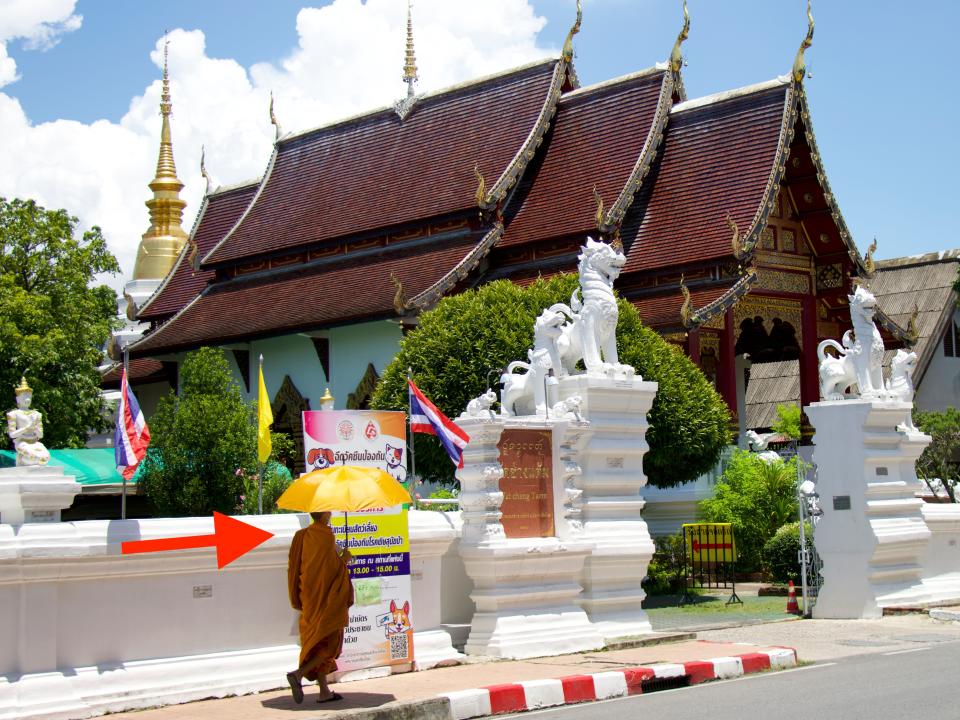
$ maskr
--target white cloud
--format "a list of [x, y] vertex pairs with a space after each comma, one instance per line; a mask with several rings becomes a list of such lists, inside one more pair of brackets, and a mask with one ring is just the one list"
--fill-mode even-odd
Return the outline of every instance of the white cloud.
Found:
[[[301, 9], [297, 17], [298, 44], [279, 65], [259, 64], [247, 69], [232, 59], [208, 57], [203, 30], [176, 30], [170, 33], [169, 60], [174, 112], [172, 126], [176, 163], [188, 205], [184, 226], [188, 229], [201, 200], [204, 183], [199, 172], [200, 146], [206, 145], [206, 166], [219, 182], [232, 183], [261, 175], [272, 150], [273, 129], [268, 118], [269, 92], [274, 92], [276, 114], [284, 132], [301, 130], [392, 103], [406, 93], [401, 80], [405, 40], [406, 4], [395, 0], [336, 0], [331, 6]], [[0, 94], [0, 195], [30, 197], [49, 207], [65, 207], [86, 225], [100, 224], [125, 273], [112, 283], [117, 286], [130, 275], [140, 235], [148, 228], [145, 202], [155, 167], [160, 121], [158, 113], [163, 40], [159, 39], [150, 56], [158, 68], [158, 78], [130, 101], [129, 110], [119, 123], [104, 121], [85, 124], [64, 119], [32, 125], [14, 96]], [[420, 79], [417, 89], [421, 93], [529, 61], [555, 51], [537, 45], [537, 34], [546, 22], [535, 14], [527, 0], [418, 0], [414, 8], [414, 32]], [[15, 36], [48, 43], [55, 40], [57, 28], [70, 27], [74, 2], [45, 0], [50, 9], [46, 16], [17, 14]], [[0, 48], [0, 85], [3, 77], [5, 56]], [[13, 3], [20, 9], [32, 3], [23, 0]]]
[[32, 50], [45, 50], [54, 46], [62, 34], [79, 29], [82, 22], [82, 17], [73, 13], [77, 0], [0, 0], [0, 88], [18, 79], [15, 61], [9, 55], [7, 43], [14, 40], [21, 40], [25, 49]]

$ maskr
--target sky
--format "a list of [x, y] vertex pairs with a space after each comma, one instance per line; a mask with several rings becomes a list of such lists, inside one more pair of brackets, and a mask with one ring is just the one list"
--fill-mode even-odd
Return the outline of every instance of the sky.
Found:
[[[298, 131], [387, 105], [405, 95], [402, 75], [406, 0], [255, 0], [166, 0], [162, 3], [124, 0], [0, 0], [0, 196], [33, 198], [48, 208], [66, 208], [85, 227], [100, 225], [124, 272], [110, 282], [117, 288], [131, 273], [139, 238], [149, 225], [145, 202], [156, 163], [160, 121], [158, 110], [165, 31], [169, 42], [175, 160], [188, 204], [183, 225], [189, 230], [205, 188], [199, 169], [201, 146], [206, 147], [206, 166], [216, 183], [230, 184], [261, 176], [269, 159], [274, 133], [267, 113], [271, 91], [283, 132]], [[960, 24], [960, 4], [951, 0], [905, 3], [898, 0], [814, 0], [815, 37], [806, 55], [813, 126], [835, 196], [861, 251], [877, 238], [879, 259], [960, 247], [954, 223], [960, 145], [955, 128], [958, 108], [956, 27]], [[575, 0], [415, 0], [412, 15], [422, 93], [557, 53], [575, 16]], [[804, 0], [689, 0], [691, 31], [685, 46], [684, 82], [690, 99], [763, 81], [789, 72], [807, 26]], [[575, 41], [575, 65], [582, 84], [589, 85], [648, 67], [666, 59], [682, 23], [682, 0], [585, 0], [583, 26]]]

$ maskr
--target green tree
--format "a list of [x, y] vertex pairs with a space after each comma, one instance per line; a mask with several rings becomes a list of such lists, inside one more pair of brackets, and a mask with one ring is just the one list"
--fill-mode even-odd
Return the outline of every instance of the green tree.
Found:
[[914, 412], [914, 421], [918, 428], [932, 437], [933, 441], [922, 453], [915, 465], [918, 476], [926, 482], [932, 492], [937, 493], [934, 480], [939, 479], [951, 502], [957, 503], [957, 487], [960, 482], [960, 411], [950, 406], [945, 412]]
[[[285, 464], [286, 460], [292, 459], [296, 452], [296, 447], [288, 434], [271, 432], [272, 452], [262, 469], [262, 508], [263, 514], [285, 513], [290, 511], [278, 509], [276, 505], [278, 499], [292, 482], [292, 474]], [[237, 510], [238, 514], [258, 514], [258, 494], [260, 490], [260, 469], [256, 468], [249, 472], [241, 469], [237, 472], [242, 476], [243, 490]]]
[[798, 517], [797, 490], [797, 457], [785, 463], [781, 460], [767, 462], [754, 453], [736, 450], [717, 484], [712, 498], [701, 501], [699, 508], [702, 519], [707, 522], [732, 523], [738, 556], [737, 570], [749, 572], [760, 569], [763, 565], [762, 552], [764, 545], [782, 526]]
[[[543, 309], [557, 302], [567, 302], [577, 283], [576, 275], [566, 275], [536, 282], [524, 288], [507, 281], [498, 281], [441, 300], [435, 309], [420, 315], [418, 327], [402, 341], [399, 352], [383, 374], [371, 404], [379, 409], [405, 409], [407, 405], [406, 372], [409, 366], [418, 385], [447, 416], [457, 417], [470, 399], [485, 391], [487, 380], [498, 382], [500, 370], [510, 361], [524, 358], [532, 342], [534, 321]], [[642, 325], [636, 309], [622, 298], [619, 302], [618, 347], [620, 361], [632, 365], [643, 378], [661, 383], [649, 417], [647, 439], [650, 449], [644, 460], [645, 471], [652, 485], [667, 487], [689, 481], [713, 467], [729, 438], [729, 414], [725, 404], [699, 370], [679, 350]], [[417, 435], [415, 441], [417, 472], [425, 477], [451, 482], [454, 468], [438, 442], [430, 436]]]
[[[84, 447], [89, 429], [102, 430], [107, 426], [100, 390], [100, 376], [98, 372], [104, 346], [116, 324], [117, 304], [114, 290], [96, 281], [99, 276], [118, 273], [119, 266], [97, 227], [78, 235], [77, 220], [64, 210], [48, 211], [31, 200], [0, 198], [0, 396], [12, 403], [12, 388], [24, 374], [34, 391], [33, 405], [44, 414], [44, 442], [50, 447]], [[9, 440], [3, 433], [0, 447], [9, 447]]]
[[226, 358], [220, 349], [202, 348], [187, 355], [181, 367], [179, 397], [173, 392], [161, 399], [150, 423], [152, 441], [141, 471], [139, 484], [162, 516], [203, 516], [215, 511], [229, 514], [235, 512], [244, 492], [244, 475], [255, 473], [257, 469], [255, 408], [244, 401], [239, 388], [232, 378]]
[[800, 440], [801, 436], [801, 411], [799, 405], [793, 404], [778, 404], [776, 408], [778, 419], [771, 425], [771, 431], [782, 434], [794, 440]]

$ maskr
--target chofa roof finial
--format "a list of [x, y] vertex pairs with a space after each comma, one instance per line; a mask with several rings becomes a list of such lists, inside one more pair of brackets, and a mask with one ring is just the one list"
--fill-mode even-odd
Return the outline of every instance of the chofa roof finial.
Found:
[[206, 183], [205, 194], [210, 194], [212, 190], [212, 180], [205, 166], [205, 146], [201, 145], [200, 172]]
[[271, 124], [275, 126], [275, 140], [279, 139], [281, 135], [281, 128], [274, 111], [274, 97], [271, 89], [270, 93], [269, 108], [269, 115]]
[[675, 74], [679, 73], [684, 63], [681, 46], [685, 40], [689, 37], [690, 21], [690, 17], [687, 5], [687, 1], [683, 0], [683, 5], [684, 23], [673, 47], [670, 58], [670, 65], [671, 71]]
[[577, 12], [575, 22], [568, 33], [563, 46], [562, 55], [563, 60], [569, 64], [572, 60], [574, 55], [573, 40], [574, 36], [579, 32], [582, 20], [582, 7], [581, 0], [577, 0]]
[[684, 299], [680, 312], [682, 322], [685, 327], [689, 328], [691, 325], [693, 317], [692, 300], [691, 294], [685, 283], [685, 279], [682, 274], [680, 281], [680, 289]]
[[814, 21], [811, 9], [811, 0], [807, 0], [807, 6], [808, 28], [807, 33], [799, 48], [793, 67], [792, 74], [794, 82], [801, 83], [807, 74], [804, 53], [806, 49], [812, 46], [812, 41], [814, 33]]

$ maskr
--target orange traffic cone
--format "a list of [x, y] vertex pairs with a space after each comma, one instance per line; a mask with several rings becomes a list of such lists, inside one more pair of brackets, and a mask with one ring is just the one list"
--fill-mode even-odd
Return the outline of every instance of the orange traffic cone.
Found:
[[788, 595], [786, 611], [784, 612], [792, 614], [799, 615], [800, 613], [793, 581], [789, 581], [788, 588]]

